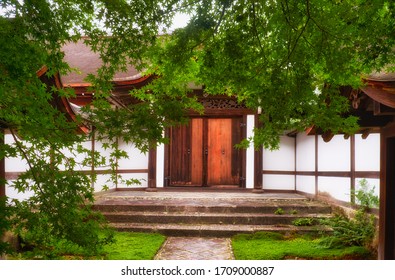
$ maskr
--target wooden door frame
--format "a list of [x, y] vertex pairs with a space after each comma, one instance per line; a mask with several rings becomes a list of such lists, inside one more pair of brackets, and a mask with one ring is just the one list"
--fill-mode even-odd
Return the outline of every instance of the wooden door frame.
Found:
[[[381, 129], [381, 137], [380, 182], [380, 199], [379, 222], [379, 235], [378, 258], [381, 259], [395, 259], [395, 187], [395, 143], [395, 123], [392, 123]], [[388, 177], [392, 175], [392, 178]]]
[[[195, 116], [191, 116], [190, 119], [197, 118], [203, 119], [203, 146], [207, 145], [208, 139], [208, 123], [207, 119], [220, 119], [218, 118], [226, 119], [241, 118], [242, 124], [246, 124], [247, 116], [239, 114], [233, 115], [228, 114], [222, 115], [212, 114], [214, 115]], [[170, 149], [170, 145], [166, 143], [164, 154], [164, 187], [168, 187], [172, 185], [170, 185], [170, 155], [171, 157]], [[239, 188], [245, 188], [246, 164], [246, 150], [243, 150], [241, 154], [240, 167], [240, 178], [242, 178], [239, 183]], [[207, 187], [207, 162], [206, 158], [203, 162], [203, 180], [202, 187]], [[246, 125], [243, 125], [241, 131], [241, 139], [245, 139], [246, 135]], [[170, 139], [170, 128], [165, 129], [165, 137]], [[190, 187], [196, 187], [195, 185]], [[184, 187], [189, 187], [188, 185]]]

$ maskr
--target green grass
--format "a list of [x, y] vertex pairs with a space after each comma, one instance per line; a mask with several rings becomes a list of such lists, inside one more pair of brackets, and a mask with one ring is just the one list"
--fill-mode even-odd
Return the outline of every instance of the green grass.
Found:
[[87, 252], [82, 248], [77, 245], [60, 241], [50, 248], [43, 249], [39, 250], [36, 248], [32, 250], [19, 252], [8, 256], [11, 259], [46, 259], [69, 260], [97, 259], [112, 260], [152, 260], [166, 239], [166, 237], [162, 235], [153, 233], [114, 232], [114, 242], [104, 246], [101, 251], [94, 255]]
[[295, 259], [309, 259], [324, 260], [347, 259], [372, 259], [372, 255], [366, 248], [354, 246], [352, 247], [328, 248], [323, 245], [324, 238], [315, 238], [307, 235], [303, 235], [288, 237], [282, 234], [266, 232], [262, 232], [251, 235], [249, 234], [240, 234], [232, 238], [232, 245], [235, 257], [238, 260], [272, 260]]
[[106, 254], [105, 259], [112, 260], [152, 260], [163, 243], [165, 241], [166, 237], [162, 235], [158, 234], [136, 233], [124, 232], [117, 232], [115, 235], [115, 242], [111, 244], [104, 247], [104, 251]]

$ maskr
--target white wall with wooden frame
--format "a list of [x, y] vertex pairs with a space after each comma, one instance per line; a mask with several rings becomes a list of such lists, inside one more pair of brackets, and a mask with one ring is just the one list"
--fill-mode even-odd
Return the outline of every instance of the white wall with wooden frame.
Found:
[[281, 138], [280, 149], [275, 151], [264, 150], [262, 154], [263, 158], [262, 171], [264, 190], [293, 190], [315, 196], [316, 195], [329, 196], [337, 201], [348, 202], [352, 201], [351, 194], [354, 189], [358, 189], [360, 180], [366, 179], [370, 187], [375, 187], [376, 194], [379, 194], [380, 176], [380, 134], [376, 133], [367, 135], [357, 134], [352, 136], [336, 135], [329, 142], [325, 142], [319, 135], [315, 135], [309, 136], [303, 133], [299, 133], [295, 137], [283, 136]]

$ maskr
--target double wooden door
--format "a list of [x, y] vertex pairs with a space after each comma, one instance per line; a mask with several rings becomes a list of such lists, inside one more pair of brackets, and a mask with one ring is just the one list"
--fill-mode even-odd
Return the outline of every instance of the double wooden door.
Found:
[[243, 128], [242, 117], [234, 118], [192, 118], [188, 125], [170, 128], [170, 138], [168, 158], [168, 184], [172, 186], [241, 186], [243, 181], [242, 176], [243, 154], [243, 150], [235, 148], [235, 145], [241, 141]]

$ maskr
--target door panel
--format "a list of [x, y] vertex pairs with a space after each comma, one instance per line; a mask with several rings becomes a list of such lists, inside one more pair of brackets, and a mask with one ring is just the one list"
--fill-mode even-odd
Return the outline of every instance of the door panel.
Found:
[[204, 158], [203, 145], [203, 119], [192, 119], [191, 122], [192, 126], [191, 137], [192, 144], [191, 153], [191, 185], [202, 186], [203, 184], [203, 162]]
[[240, 119], [208, 119], [208, 135], [207, 146], [208, 150], [207, 157], [207, 185], [239, 185], [240, 177], [240, 167], [241, 163], [240, 159], [240, 151], [234, 148], [234, 145], [240, 141]]
[[170, 185], [181, 186], [201, 186], [203, 182], [203, 125], [203, 119], [192, 119], [189, 125], [180, 126], [171, 128], [170, 133], [170, 164], [169, 169]]

